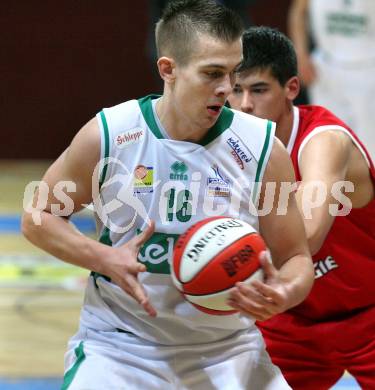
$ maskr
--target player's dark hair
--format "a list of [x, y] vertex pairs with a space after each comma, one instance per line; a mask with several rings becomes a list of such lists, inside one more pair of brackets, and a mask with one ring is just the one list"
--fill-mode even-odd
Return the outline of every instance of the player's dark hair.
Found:
[[240, 38], [243, 31], [243, 26], [241, 17], [233, 11], [217, 3], [213, 0], [171, 0], [164, 9], [162, 16], [156, 26], [156, 32], [155, 34], [158, 57], [165, 56], [172, 56], [179, 64], [186, 64], [193, 49], [196, 38], [199, 33], [207, 34], [213, 37], [226, 42], [232, 42]]
[[238, 70], [239, 72], [270, 69], [271, 74], [277, 79], [282, 87], [292, 77], [297, 75], [297, 60], [295, 50], [291, 41], [282, 33], [276, 29], [262, 26], [260, 27], [251, 27], [246, 30], [243, 35], [243, 61]]

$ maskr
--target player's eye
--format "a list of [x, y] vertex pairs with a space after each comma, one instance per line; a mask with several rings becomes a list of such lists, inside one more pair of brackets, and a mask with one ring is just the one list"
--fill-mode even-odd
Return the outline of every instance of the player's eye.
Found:
[[241, 94], [242, 92], [242, 88], [237, 85], [235, 85], [232, 92], [235, 94]]
[[265, 92], [266, 92], [267, 89], [265, 88], [254, 88], [253, 87], [252, 92], [256, 94], [261, 94]]
[[206, 75], [211, 78], [213, 78], [213, 79], [222, 77], [223, 73], [222, 75], [222, 72], [214, 71], [210, 72], [206, 72]]

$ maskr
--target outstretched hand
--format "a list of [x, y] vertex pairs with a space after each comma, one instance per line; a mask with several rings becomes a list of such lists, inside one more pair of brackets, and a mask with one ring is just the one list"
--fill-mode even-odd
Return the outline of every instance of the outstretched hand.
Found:
[[242, 313], [250, 316], [259, 321], [264, 321], [279, 313], [283, 312], [287, 309], [288, 293], [288, 289], [279, 276], [279, 272], [268, 258], [268, 253], [265, 251], [259, 255], [260, 262], [264, 273], [264, 282], [256, 280], [249, 283], [239, 282], [231, 292], [228, 304]]
[[103, 273], [111, 278], [111, 280], [115, 283], [138, 302], [150, 316], [156, 316], [156, 311], [151, 304], [144, 288], [138, 280], [138, 273], [147, 271], [145, 265], [138, 262], [138, 254], [142, 245], [151, 237], [154, 232], [155, 226], [153, 221], [151, 221], [148, 227], [140, 234], [134, 237], [125, 244], [112, 250], [111, 255], [106, 263], [106, 269]]

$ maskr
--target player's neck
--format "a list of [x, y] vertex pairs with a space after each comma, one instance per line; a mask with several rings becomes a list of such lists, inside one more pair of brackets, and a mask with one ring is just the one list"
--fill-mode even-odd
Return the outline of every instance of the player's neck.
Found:
[[191, 121], [185, 120], [178, 114], [174, 108], [173, 103], [169, 101], [168, 95], [164, 94], [158, 101], [156, 105], [156, 112], [160, 121], [168, 135], [171, 139], [178, 140], [183, 140], [193, 142], [198, 142], [206, 134], [209, 129], [200, 129], [193, 125]]
[[277, 122], [276, 132], [276, 136], [281, 140], [285, 147], [287, 147], [292, 132], [294, 117], [293, 108], [293, 104], [290, 102], [288, 102], [287, 106]]

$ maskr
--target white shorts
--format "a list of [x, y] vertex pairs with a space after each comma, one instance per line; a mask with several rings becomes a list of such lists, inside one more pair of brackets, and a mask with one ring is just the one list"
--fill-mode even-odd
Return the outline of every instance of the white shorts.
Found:
[[273, 365], [264, 347], [264, 343], [257, 329], [246, 332], [239, 332], [233, 337], [218, 342], [198, 345], [168, 346], [156, 344], [139, 338], [131, 334], [114, 331], [98, 331], [81, 327], [78, 333], [70, 340], [65, 359], [66, 370], [62, 390], [167, 390], [185, 390], [189, 389], [200, 390], [230, 390], [237, 389], [266, 390], [270, 389], [281, 390], [290, 388], [277, 367]]

